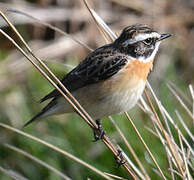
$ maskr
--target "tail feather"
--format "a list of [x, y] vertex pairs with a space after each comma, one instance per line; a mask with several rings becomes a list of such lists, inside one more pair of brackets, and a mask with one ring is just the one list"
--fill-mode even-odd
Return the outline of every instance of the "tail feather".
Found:
[[56, 96], [57, 96], [58, 91], [56, 89], [54, 90], [45, 96], [40, 100], [40, 104], [41, 103]]
[[42, 116], [42, 115], [46, 112], [42, 111], [39, 113], [30, 120], [26, 122], [23, 126], [23, 128], [24, 128], [30, 124], [34, 121]]
[[[51, 111], [53, 108], [54, 110], [54, 107], [57, 103], [57, 101], [55, 97], [51, 102], [42, 109], [41, 112], [40, 112], [30, 120], [25, 123], [23, 127], [24, 128], [30, 124], [34, 121], [38, 119], [38, 118], [45, 117], [45, 116], [53, 114]], [[50, 114], [49, 112], [50, 110]]]

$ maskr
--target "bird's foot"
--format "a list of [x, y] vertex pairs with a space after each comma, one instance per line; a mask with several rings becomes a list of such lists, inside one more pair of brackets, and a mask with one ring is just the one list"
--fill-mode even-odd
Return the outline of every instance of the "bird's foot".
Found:
[[96, 119], [96, 123], [98, 127], [98, 128], [94, 130], [94, 138], [93, 142], [95, 142], [102, 139], [105, 134], [106, 134], [102, 126], [101, 120], [99, 118], [97, 121]]
[[[118, 149], [118, 154], [119, 155], [115, 156], [115, 160], [117, 164], [116, 168], [118, 168], [124, 164], [126, 163], [126, 159], [125, 161], [122, 155], [122, 151]], [[119, 157], [120, 159], [121, 160], [118, 159]]]

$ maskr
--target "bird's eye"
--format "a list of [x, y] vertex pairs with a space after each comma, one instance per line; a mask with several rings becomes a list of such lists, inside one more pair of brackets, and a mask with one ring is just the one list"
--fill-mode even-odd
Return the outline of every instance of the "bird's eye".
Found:
[[151, 45], [153, 41], [153, 39], [152, 38], [148, 38], [143, 41], [146, 45]]

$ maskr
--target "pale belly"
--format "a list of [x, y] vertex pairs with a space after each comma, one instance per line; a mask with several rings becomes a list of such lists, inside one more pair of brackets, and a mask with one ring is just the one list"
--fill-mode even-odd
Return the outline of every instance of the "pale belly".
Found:
[[99, 104], [90, 105], [89, 107], [85, 107], [90, 115], [95, 119], [98, 119], [107, 116], [111, 115], [116, 114], [127, 111], [136, 105], [137, 102], [141, 96], [143, 92], [145, 86], [145, 82], [142, 82], [132, 89], [118, 91], [111, 95], [106, 97], [99, 102], [97, 103]]
[[[73, 93], [74, 96], [93, 119], [97, 119], [111, 115], [116, 114], [127, 111], [136, 105], [137, 102], [141, 96], [143, 92], [145, 85], [145, 81], [141, 80], [137, 85], [132, 88], [123, 88], [120, 90], [113, 92], [115, 93], [110, 93], [108, 92], [104, 94], [105, 93], [100, 92], [99, 87], [96, 85], [92, 85], [92, 87], [83, 88]], [[51, 114], [56, 114], [72, 112], [74, 111], [71, 105], [68, 104], [66, 100], [62, 97], [58, 99], [58, 102], [56, 107], [51, 110], [54, 112], [49, 112], [49, 116]]]
[[103, 94], [99, 93], [98, 88], [99, 87], [94, 87], [86, 89], [85, 88], [79, 91], [74, 95], [87, 112], [91, 115], [92, 118], [97, 119], [107, 116], [127, 111], [136, 105], [137, 102], [141, 96], [143, 92], [145, 85], [145, 81], [141, 80], [135, 87], [127, 89], [128, 88], [124, 88], [111, 94], [107, 93], [108, 94]]

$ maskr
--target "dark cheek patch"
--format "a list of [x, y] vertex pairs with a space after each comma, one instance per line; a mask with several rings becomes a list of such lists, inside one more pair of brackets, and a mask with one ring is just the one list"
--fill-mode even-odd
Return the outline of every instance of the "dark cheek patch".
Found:
[[141, 56], [145, 53], [146, 49], [145, 45], [143, 45], [142, 43], [138, 45], [135, 49], [136, 50], [134, 50], [137, 55]]
[[122, 53], [130, 56], [134, 58], [144, 57], [146, 59], [150, 57], [153, 52], [155, 48], [155, 41], [152, 45], [148, 45], [142, 42], [138, 42], [127, 46], [121, 46], [117, 47], [120, 51]]
[[153, 52], [155, 47], [153, 46], [155, 45], [151, 45], [149, 48], [148, 47], [144, 53], [144, 57], [147, 58], [150, 56], [151, 56], [151, 55]]
[[152, 45], [150, 46], [143, 44], [145, 43], [140, 42], [138, 43], [132, 45], [134, 46], [128, 46], [125, 53], [126, 53], [131, 56], [138, 59], [138, 58], [143, 56], [144, 58], [145, 56], [145, 59], [149, 57], [149, 55], [150, 57], [153, 51], [154, 51], [154, 47], [156, 46]]

